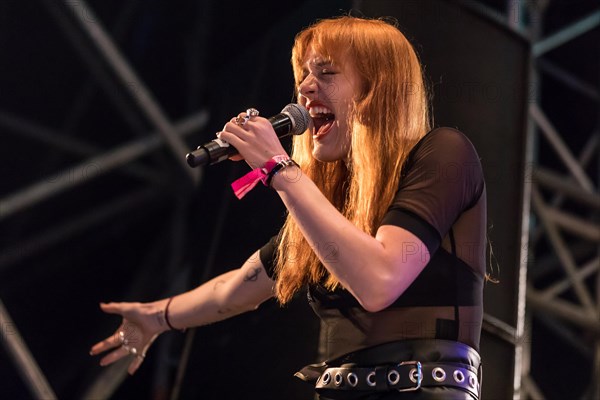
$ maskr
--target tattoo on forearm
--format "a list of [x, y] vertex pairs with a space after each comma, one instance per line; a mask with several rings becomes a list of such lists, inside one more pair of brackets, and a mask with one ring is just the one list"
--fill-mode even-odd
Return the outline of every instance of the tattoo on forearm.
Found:
[[215, 283], [213, 287], [213, 291], [217, 291], [216, 290], [219, 285], [226, 283], [225, 282], [224, 280], [220, 280], [216, 282]]
[[244, 278], [244, 282], [253, 282], [257, 281], [258, 277], [261, 272], [261, 268], [259, 267], [255, 267], [257, 268], [252, 269], [252, 271], [249, 271]]
[[220, 314], [227, 314], [231, 312], [233, 310], [229, 308], [224, 308], [226, 309], [220, 309], [217, 311], [219, 315]]

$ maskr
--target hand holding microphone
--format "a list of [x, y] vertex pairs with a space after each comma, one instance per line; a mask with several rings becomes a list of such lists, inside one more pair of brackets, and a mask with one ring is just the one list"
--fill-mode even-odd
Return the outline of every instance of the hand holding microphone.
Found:
[[[260, 125], [265, 119], [256, 121], [251, 118], [258, 115], [258, 111], [254, 109], [249, 109], [246, 117], [237, 117], [234, 122], [227, 123], [225, 131], [219, 138], [200, 146], [195, 150], [186, 155], [186, 160], [191, 167], [203, 165], [212, 165], [225, 160], [239, 153], [235, 147], [236, 143], [240, 147], [250, 143], [253, 138], [253, 134], [243, 129], [246, 124], [254, 124], [258, 130], [262, 129]], [[279, 139], [288, 136], [292, 134], [296, 135], [304, 133], [308, 127], [311, 120], [307, 110], [303, 107], [297, 104], [292, 104], [287, 105], [280, 113], [267, 119]]]

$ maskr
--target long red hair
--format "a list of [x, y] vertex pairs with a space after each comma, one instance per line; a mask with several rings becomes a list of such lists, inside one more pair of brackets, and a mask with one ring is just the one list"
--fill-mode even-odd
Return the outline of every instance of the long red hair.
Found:
[[[339, 161], [328, 163], [317, 161], [312, 155], [312, 139], [310, 135], [297, 135], [293, 141], [292, 158], [298, 162], [304, 174], [311, 178], [331, 203], [354, 225], [365, 232], [374, 235], [397, 190], [400, 178], [399, 172], [412, 148], [430, 129], [429, 103], [420, 63], [412, 46], [401, 32], [387, 21], [344, 16], [320, 21], [299, 33], [296, 37], [291, 59], [297, 89], [302, 79], [302, 69], [307, 51], [311, 46], [319, 55], [337, 64], [352, 63], [360, 78], [360, 88], [355, 97], [349, 117], [351, 144], [349, 162]], [[276, 296], [283, 305], [304, 285], [324, 282], [326, 287], [333, 290], [340, 282], [324, 268], [292, 217], [288, 215], [280, 234], [276, 263]], [[315, 249], [325, 256], [335, 247]]]

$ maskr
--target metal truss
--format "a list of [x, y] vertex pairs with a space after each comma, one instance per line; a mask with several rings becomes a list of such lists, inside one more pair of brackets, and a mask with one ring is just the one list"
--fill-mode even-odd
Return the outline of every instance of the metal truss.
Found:
[[[0, 199], [0, 222], [21, 212], [28, 210], [58, 194], [72, 191], [108, 172], [117, 171], [144, 183], [146, 187], [133, 193], [117, 194], [103, 205], [58, 226], [54, 226], [10, 248], [0, 249], [0, 272], [41, 251], [62, 242], [79, 233], [87, 231], [111, 215], [123, 214], [155, 200], [170, 180], [165, 174], [138, 163], [138, 159], [166, 145], [172, 151], [174, 162], [180, 165], [196, 187], [200, 182], [202, 170], [192, 170], [186, 164], [183, 156], [188, 150], [182, 138], [205, 127], [208, 121], [208, 113], [202, 109], [178, 122], [171, 122], [158, 102], [115, 44], [125, 27], [128, 18], [140, 3], [135, 1], [123, 3], [111, 36], [84, 0], [66, 0], [59, 2], [52, 0], [42, 0], [44, 6], [76, 50], [94, 78], [82, 87], [66, 117], [63, 129], [56, 130], [33, 123], [26, 117], [0, 110], [0, 126], [6, 132], [44, 144], [54, 151], [81, 157], [80, 163], [52, 176], [44, 178]], [[138, 138], [109, 149], [99, 149], [68, 134], [76, 130], [83, 114], [89, 109], [94, 92], [99, 87], [114, 104]], [[2, 329], [0, 340], [11, 357], [17, 370], [34, 398], [53, 399], [57, 397], [0, 299], [0, 325]], [[168, 274], [175, 282], [182, 256], [181, 246], [187, 211], [186, 202], [177, 201], [174, 206]], [[118, 362], [114, 368], [110, 368], [91, 386], [84, 397], [90, 398], [108, 398], [126, 375], [126, 365]], [[174, 188], [185, 191], [178, 198], [189, 198], [189, 188]], [[149, 123], [151, 129], [143, 128]]]
[[[600, 102], [600, 90], [574, 74], [558, 66], [543, 56], [562, 46], [570, 46], [574, 40], [600, 26], [600, 7], [576, 21], [568, 23], [546, 37], [541, 37], [545, 9], [556, 0], [506, 0], [506, 12], [502, 13], [476, 0], [461, 0], [460, 4], [504, 24], [507, 28], [528, 37], [531, 43], [530, 95], [528, 113], [528, 132], [524, 164], [526, 168], [522, 202], [519, 283], [516, 323], [514, 327], [486, 313], [484, 317], [484, 329], [514, 346], [515, 358], [513, 388], [513, 399], [543, 399], [547, 398], [534, 379], [534, 375], [545, 376], [544, 366], [531, 365], [532, 343], [538, 348], [545, 345], [543, 334], [532, 329], [532, 321], [534, 317], [559, 336], [576, 352], [593, 356], [593, 367], [589, 371], [589, 385], [583, 395], [584, 399], [600, 399], [600, 227], [600, 197], [598, 193], [599, 169], [591, 163], [598, 162], [599, 138], [599, 115], [594, 113], [595, 125], [581, 149], [573, 150], [567, 136], [582, 137], [583, 132], [559, 132], [541, 106], [540, 83], [548, 76], [571, 90], [580, 101]], [[538, 152], [542, 144], [548, 144], [563, 165], [545, 165]], [[591, 55], [599, 58], [597, 48], [580, 49], [578, 56], [583, 61]], [[544, 91], [543, 96], [554, 97], [554, 93]], [[555, 349], [544, 348], [551, 355]], [[565, 370], [567, 376], [573, 372]]]
[[[522, 273], [527, 275], [525, 295], [526, 303], [520, 301], [519, 314], [525, 314], [518, 337], [518, 355], [515, 380], [515, 398], [530, 399], [543, 399], [553, 394], [543, 392], [533, 376], [543, 376], [542, 366], [536, 366], [531, 361], [532, 343], [538, 348], [545, 345], [544, 339], [532, 326], [533, 317], [562, 339], [573, 351], [593, 356], [592, 369], [578, 368], [578, 374], [589, 374], [589, 385], [583, 394], [583, 398], [600, 399], [600, 264], [600, 229], [598, 223], [600, 212], [600, 197], [598, 193], [598, 169], [591, 163], [598, 162], [598, 114], [591, 115], [595, 128], [589, 133], [559, 131], [552, 122], [556, 115], [550, 115], [543, 110], [541, 94], [530, 99], [528, 142], [529, 148], [525, 189], [524, 220], [522, 236], [523, 249], [529, 249], [523, 260], [528, 265], [522, 266]], [[527, 29], [532, 41], [532, 91], [538, 95], [540, 83], [549, 76], [572, 91], [573, 95], [582, 102], [595, 102], [598, 110], [599, 90], [573, 73], [559, 67], [543, 56], [559, 47], [572, 46], [575, 39], [600, 27], [600, 7], [576, 21], [568, 23], [550, 35], [541, 38], [541, 27], [544, 22], [544, 11], [553, 1], [512, 1], [508, 2], [512, 21], [523, 30], [523, 20], [513, 16], [527, 14], [529, 22]], [[541, 147], [549, 148], [560, 162], [545, 163], [539, 152]], [[587, 56], [598, 57], [597, 48], [579, 49], [576, 54], [584, 63]], [[581, 148], [576, 148], [568, 136], [582, 137], [587, 134], [587, 139]], [[542, 96], [555, 97], [555, 93], [545, 89]], [[544, 348], [550, 355], [555, 349]], [[571, 374], [564, 365], [564, 374]]]

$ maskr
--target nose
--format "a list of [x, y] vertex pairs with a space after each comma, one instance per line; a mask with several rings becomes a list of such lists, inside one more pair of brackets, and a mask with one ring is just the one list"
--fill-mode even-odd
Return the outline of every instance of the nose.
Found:
[[300, 84], [298, 90], [300, 95], [307, 97], [316, 93], [318, 88], [317, 82], [313, 74], [309, 74]]

